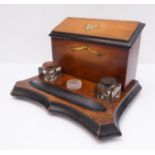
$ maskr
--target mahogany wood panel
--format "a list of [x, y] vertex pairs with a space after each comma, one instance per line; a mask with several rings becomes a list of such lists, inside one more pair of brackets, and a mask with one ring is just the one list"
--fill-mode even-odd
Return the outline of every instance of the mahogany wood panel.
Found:
[[[112, 46], [108, 46], [97, 44], [93, 44], [89, 42], [78, 41], [53, 38], [52, 40], [53, 60], [60, 64], [62, 66], [63, 72], [64, 72], [68, 74], [94, 82], [98, 82], [102, 77], [111, 76], [115, 77], [122, 85], [124, 89], [125, 88], [126, 78], [126, 74], [128, 58], [128, 50], [129, 49]], [[76, 48], [85, 47], [85, 46], [92, 50], [93, 52], [91, 52], [87, 49], [86, 48], [79, 50], [75, 51], [72, 49]], [[98, 53], [99, 53], [99, 55], [93, 54], [94, 51]]]
[[129, 84], [131, 80], [135, 79], [136, 76], [137, 64], [139, 51], [140, 43], [141, 34], [137, 39], [135, 43], [133, 45], [129, 50], [128, 57], [127, 68], [126, 75], [125, 80], [126, 78], [125, 85], [128, 85]]
[[[121, 135], [121, 133], [118, 126], [118, 121], [122, 112], [123, 112], [126, 106], [127, 106], [140, 90], [141, 88], [138, 82], [134, 80], [130, 83], [125, 91], [122, 91], [120, 98], [116, 100], [112, 103], [111, 104], [107, 102], [99, 102], [104, 105], [107, 109], [105, 112], [99, 112], [87, 109], [74, 104], [64, 100], [56, 97], [50, 94], [44, 92], [35, 88], [30, 85], [30, 81], [33, 79], [38, 80], [40, 80], [37, 76], [26, 80], [17, 82], [11, 93], [14, 96], [24, 97], [32, 99], [39, 102], [45, 106], [48, 110], [48, 111], [56, 113], [60, 113], [69, 117], [77, 121], [90, 130], [95, 136], [99, 138], [103, 138], [109, 136], [116, 136]], [[86, 80], [82, 80], [82, 81], [84, 85], [82, 89], [76, 91], [76, 93], [82, 94], [91, 97], [89, 98], [93, 98], [93, 90], [95, 83], [90, 82]], [[72, 76], [68, 75], [63, 75], [56, 83], [52, 83], [50, 84], [55, 84], [60, 86], [61, 89], [61, 87], [65, 88], [64, 82], [68, 79], [73, 78]], [[62, 128], [59, 132], [63, 132]], [[89, 89], [86, 87], [89, 86]]]
[[[112, 20], [95, 19], [77, 18], [73, 18], [69, 17], [71, 18], [67, 18], [57, 26], [55, 27], [53, 31], [56, 32], [60, 32], [76, 34], [86, 35], [91, 36], [95, 36], [105, 38], [121, 40], [127, 41], [129, 40], [136, 29], [139, 23], [140, 22], [134, 21], [130, 21]], [[87, 32], [86, 27], [88, 24], [92, 24], [96, 25], [95, 29], [88, 31]]]

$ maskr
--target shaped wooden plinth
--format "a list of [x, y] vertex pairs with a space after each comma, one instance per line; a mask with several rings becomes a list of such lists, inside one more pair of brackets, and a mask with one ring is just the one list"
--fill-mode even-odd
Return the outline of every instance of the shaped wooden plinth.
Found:
[[[141, 89], [141, 87], [138, 82], [139, 81], [133, 80], [124, 91], [122, 91], [120, 98], [116, 100], [112, 103], [109, 103], [104, 101], [100, 101], [100, 104], [107, 109], [104, 111], [100, 111], [92, 110], [88, 108], [72, 103], [61, 98], [59, 98], [46, 92], [36, 88], [32, 86], [31, 82], [32, 80], [36, 80], [40, 82], [42, 82], [38, 77], [37, 75], [36, 77], [30, 78], [26, 80], [20, 81], [16, 83], [11, 93], [11, 95], [19, 97], [24, 97], [37, 101], [42, 104], [47, 108], [47, 110], [53, 113], [60, 113], [69, 117], [77, 121], [88, 129], [96, 136], [99, 138], [103, 138], [109, 136], [117, 136], [121, 135], [121, 133], [118, 126], [118, 121], [120, 117], [120, 116], [126, 107], [137, 94]], [[94, 93], [94, 88], [96, 84], [92, 82], [85, 80], [81, 79], [83, 84], [83, 87], [79, 90], [74, 91], [74, 93], [76, 93], [85, 97], [89, 98], [90, 100], [93, 99]], [[67, 80], [73, 78], [72, 76], [65, 74], [64, 73], [57, 81], [49, 83], [49, 84], [54, 85], [61, 88], [65, 90], [67, 89], [65, 84]]]

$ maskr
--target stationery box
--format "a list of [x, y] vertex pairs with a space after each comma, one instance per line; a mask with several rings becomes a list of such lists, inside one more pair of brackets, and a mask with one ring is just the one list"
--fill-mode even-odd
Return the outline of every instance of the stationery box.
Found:
[[135, 77], [137, 62], [138, 53], [140, 42], [140, 35], [144, 25], [143, 23], [136, 21], [107, 20], [101, 19], [69, 18], [71, 17], [67, 18], [52, 30], [52, 32], [50, 33], [52, 45], [53, 61], [59, 63], [62, 67], [63, 72], [77, 77], [85, 79], [90, 81], [97, 82], [102, 78], [107, 76], [114, 77], [122, 84], [122, 88], [125, 89], [126, 87]]

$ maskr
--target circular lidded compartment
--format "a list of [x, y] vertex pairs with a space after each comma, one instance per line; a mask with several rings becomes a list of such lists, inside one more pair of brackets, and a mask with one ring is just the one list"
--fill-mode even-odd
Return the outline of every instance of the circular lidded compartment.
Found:
[[68, 80], [66, 84], [68, 89], [75, 90], [80, 89], [82, 86], [82, 81], [78, 79], [71, 79], [69, 80]]
[[105, 86], [108, 86], [106, 87], [111, 86], [117, 83], [117, 80], [115, 78], [111, 77], [105, 77], [101, 79], [100, 82], [101, 83]]

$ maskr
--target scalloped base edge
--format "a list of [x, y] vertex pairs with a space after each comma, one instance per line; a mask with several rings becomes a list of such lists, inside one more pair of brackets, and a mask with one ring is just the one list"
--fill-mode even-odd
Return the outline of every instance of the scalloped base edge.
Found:
[[134, 88], [125, 99], [121, 104], [119, 108], [117, 109], [116, 114], [116, 122], [112, 123], [114, 124], [109, 124], [101, 125], [101, 126], [95, 122], [95, 121], [79, 111], [73, 108], [58, 102], [53, 102], [49, 101], [47, 97], [37, 92], [30, 89], [19, 87], [18, 86], [18, 82], [17, 82], [11, 93], [12, 96], [28, 98], [38, 102], [44, 105], [48, 110], [48, 111], [53, 113], [60, 114], [64, 115], [70, 118], [75, 120], [84, 126], [90, 131], [97, 137], [100, 139], [102, 139], [106, 137], [117, 136], [121, 136], [121, 133], [118, 127], [118, 121], [122, 113], [125, 109], [127, 106], [137, 94], [141, 89], [141, 87], [137, 81], [136, 84]]

